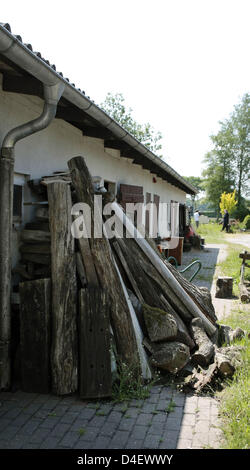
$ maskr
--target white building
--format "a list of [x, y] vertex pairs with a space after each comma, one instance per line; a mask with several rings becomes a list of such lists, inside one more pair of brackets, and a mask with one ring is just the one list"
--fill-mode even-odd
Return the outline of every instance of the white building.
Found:
[[[145, 203], [151, 202], [160, 203], [174, 201], [185, 205], [186, 193], [195, 194], [195, 188], [186, 181], [166, 163], [141, 144], [79, 90], [60, 74], [42, 58], [40, 53], [34, 53], [30, 45], [24, 45], [20, 37], [12, 35], [8, 24], [1, 24], [0, 29], [0, 139], [1, 143], [10, 130], [39, 116], [42, 112], [44, 102], [43, 97], [43, 85], [51, 85], [58, 81], [65, 87], [58, 104], [55, 118], [48, 127], [18, 142], [15, 149], [14, 184], [22, 186], [22, 225], [30, 218], [30, 207], [23, 204], [35, 198], [28, 189], [26, 182], [54, 172], [67, 169], [67, 162], [72, 156], [83, 155], [91, 174], [102, 178], [106, 187], [111, 188], [119, 195], [120, 184], [141, 187]], [[170, 214], [160, 208], [159, 219], [159, 236], [164, 237], [169, 236], [170, 222]], [[128, 188], [127, 192], [131, 191], [130, 201], [133, 200], [133, 188]]]

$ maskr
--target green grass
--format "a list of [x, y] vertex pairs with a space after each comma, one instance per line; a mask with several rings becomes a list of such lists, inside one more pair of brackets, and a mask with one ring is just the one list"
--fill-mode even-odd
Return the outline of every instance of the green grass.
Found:
[[216, 223], [210, 223], [208, 224], [202, 224], [201, 223], [197, 230], [197, 228], [195, 228], [196, 233], [200, 235], [201, 237], [205, 239], [205, 243], [212, 243], [210, 244], [217, 243], [225, 243], [225, 233], [221, 231], [222, 227], [223, 226]]
[[[223, 262], [219, 263], [220, 271], [220, 275], [225, 276], [229, 276], [233, 278], [234, 282], [233, 290], [233, 294], [237, 296], [239, 295], [239, 290], [240, 272], [242, 261], [242, 259], [238, 257], [240, 253], [245, 249], [244, 246], [238, 245], [228, 244], [228, 254], [227, 258]], [[250, 281], [250, 268], [245, 268], [245, 274], [244, 279]]]
[[[235, 343], [246, 347], [242, 354], [243, 364], [236, 371], [232, 380], [228, 382], [226, 388], [218, 394], [220, 401], [220, 414], [222, 421], [222, 428], [225, 441], [221, 447], [228, 449], [250, 449], [250, 372], [250, 342], [247, 335], [242, 340]], [[238, 326], [245, 330], [249, 331], [250, 324], [249, 317], [249, 312], [240, 310], [237, 312], [233, 312], [230, 317], [223, 318], [223, 324], [226, 324], [234, 328]]]

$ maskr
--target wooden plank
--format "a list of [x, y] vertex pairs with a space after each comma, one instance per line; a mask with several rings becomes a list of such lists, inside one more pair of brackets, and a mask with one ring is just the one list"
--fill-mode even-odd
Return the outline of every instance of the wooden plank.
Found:
[[88, 238], [81, 237], [83, 238], [78, 239], [78, 244], [80, 252], [86, 275], [86, 278], [88, 285], [95, 286], [99, 286], [99, 283], [95, 267], [93, 258], [91, 252]]
[[46, 243], [42, 244], [25, 244], [21, 245], [19, 249], [21, 253], [29, 253], [46, 254], [50, 254], [51, 252], [51, 245]]
[[30, 230], [38, 230], [42, 231], [49, 232], [49, 224], [48, 222], [38, 221], [40, 220], [31, 222], [25, 224], [25, 229]]
[[46, 265], [50, 265], [51, 261], [51, 256], [49, 255], [44, 254], [26, 253], [21, 253], [21, 260], [24, 261], [33, 262], [31, 263]]
[[109, 326], [110, 302], [107, 293], [96, 287], [89, 287], [86, 289], [81, 289], [80, 293], [79, 332], [79, 344], [80, 348], [79, 352], [80, 358], [80, 397], [86, 399], [88, 398], [97, 399], [111, 396], [112, 392], [111, 357], [110, 356], [110, 335]]
[[[129, 309], [124, 293], [122, 289], [119, 277], [113, 262], [111, 250], [108, 241], [104, 235], [100, 238], [93, 237], [89, 239], [90, 247], [96, 270], [101, 287], [108, 292], [111, 300], [111, 322], [114, 333], [117, 350], [121, 360], [129, 366], [133, 366], [133, 370], [138, 364], [138, 373], [140, 368], [139, 365], [140, 364], [135, 334]], [[91, 216], [92, 228], [91, 233], [94, 234], [94, 197], [92, 179], [84, 160], [83, 157], [76, 157], [67, 162], [71, 172], [72, 182], [77, 194], [78, 201], [87, 203], [91, 209]]]
[[50, 389], [50, 352], [51, 308], [51, 283], [50, 279], [42, 279], [19, 283], [20, 301], [20, 334], [21, 356], [22, 389], [27, 392], [42, 393], [49, 393]]
[[38, 208], [37, 208], [35, 213], [36, 215], [37, 220], [44, 221], [44, 222], [48, 222], [49, 220], [49, 211], [48, 207], [40, 207]]
[[143, 296], [142, 296], [134, 277], [133, 276], [124, 257], [122, 252], [117, 242], [114, 242], [113, 245], [112, 245], [115, 250], [118, 257], [125, 271], [137, 297], [139, 301], [140, 301], [142, 305], [144, 302]]
[[76, 267], [74, 248], [74, 239], [71, 233], [71, 209], [72, 205], [70, 189], [69, 186], [63, 183], [53, 183], [48, 186], [49, 213], [51, 236], [51, 268], [52, 290], [52, 347], [51, 356], [52, 378], [52, 389], [55, 394], [60, 395], [70, 394], [77, 390], [77, 326], [76, 322], [77, 306]]
[[242, 252], [239, 254], [240, 255], [238, 256], [244, 260], [250, 260], [250, 253], [246, 251]]
[[86, 287], [87, 283], [86, 275], [84, 267], [82, 260], [81, 254], [82, 253], [78, 252], [76, 254], [76, 261], [77, 273], [79, 278], [81, 282], [82, 287]]
[[50, 241], [50, 232], [48, 232], [37, 230], [22, 230], [21, 235], [21, 239], [23, 242], [30, 243], [45, 243]]

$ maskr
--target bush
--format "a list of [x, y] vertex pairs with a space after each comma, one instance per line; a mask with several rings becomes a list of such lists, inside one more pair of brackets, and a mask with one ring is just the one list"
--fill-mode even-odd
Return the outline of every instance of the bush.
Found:
[[242, 222], [247, 215], [249, 215], [249, 210], [247, 206], [245, 199], [241, 200], [240, 204], [236, 206], [236, 207], [232, 213], [231, 216], [235, 218], [240, 220]]
[[244, 219], [242, 224], [242, 228], [246, 230], [250, 230], [250, 215], [247, 215]]

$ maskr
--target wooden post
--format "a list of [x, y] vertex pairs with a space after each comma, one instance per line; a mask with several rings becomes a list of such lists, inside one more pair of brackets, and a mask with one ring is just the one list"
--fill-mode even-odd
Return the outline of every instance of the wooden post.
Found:
[[110, 248], [109, 243], [104, 234], [99, 238], [94, 237], [94, 195], [91, 176], [86, 165], [83, 157], [75, 157], [68, 162], [71, 173], [72, 181], [75, 188], [77, 196], [79, 202], [87, 203], [91, 209], [91, 231], [92, 235], [89, 239], [89, 243], [95, 267], [100, 285], [102, 289], [107, 290], [111, 300], [111, 323], [113, 328], [117, 350], [122, 361], [131, 366], [139, 366], [139, 358], [135, 335], [131, 317], [127, 303], [123, 292], [118, 274], [114, 265]]
[[86, 289], [81, 289], [80, 294], [79, 335], [80, 387], [80, 397], [85, 399], [88, 398], [96, 398], [111, 397], [112, 389], [111, 362], [110, 347], [109, 315], [110, 311], [110, 302], [106, 292], [102, 291], [100, 288], [90, 287]]
[[41, 279], [25, 282], [19, 284], [20, 298], [20, 330], [21, 362], [22, 388], [25, 392], [43, 393], [49, 393], [50, 389], [50, 356], [51, 310], [51, 279]]
[[71, 205], [72, 207], [70, 188], [66, 183], [59, 182], [48, 184], [49, 215], [51, 238], [51, 267], [52, 289], [52, 347], [51, 356], [52, 378], [52, 389], [55, 394], [60, 395], [69, 394], [77, 390], [77, 327], [76, 323], [77, 307], [76, 266], [74, 248], [74, 240], [71, 233]]

